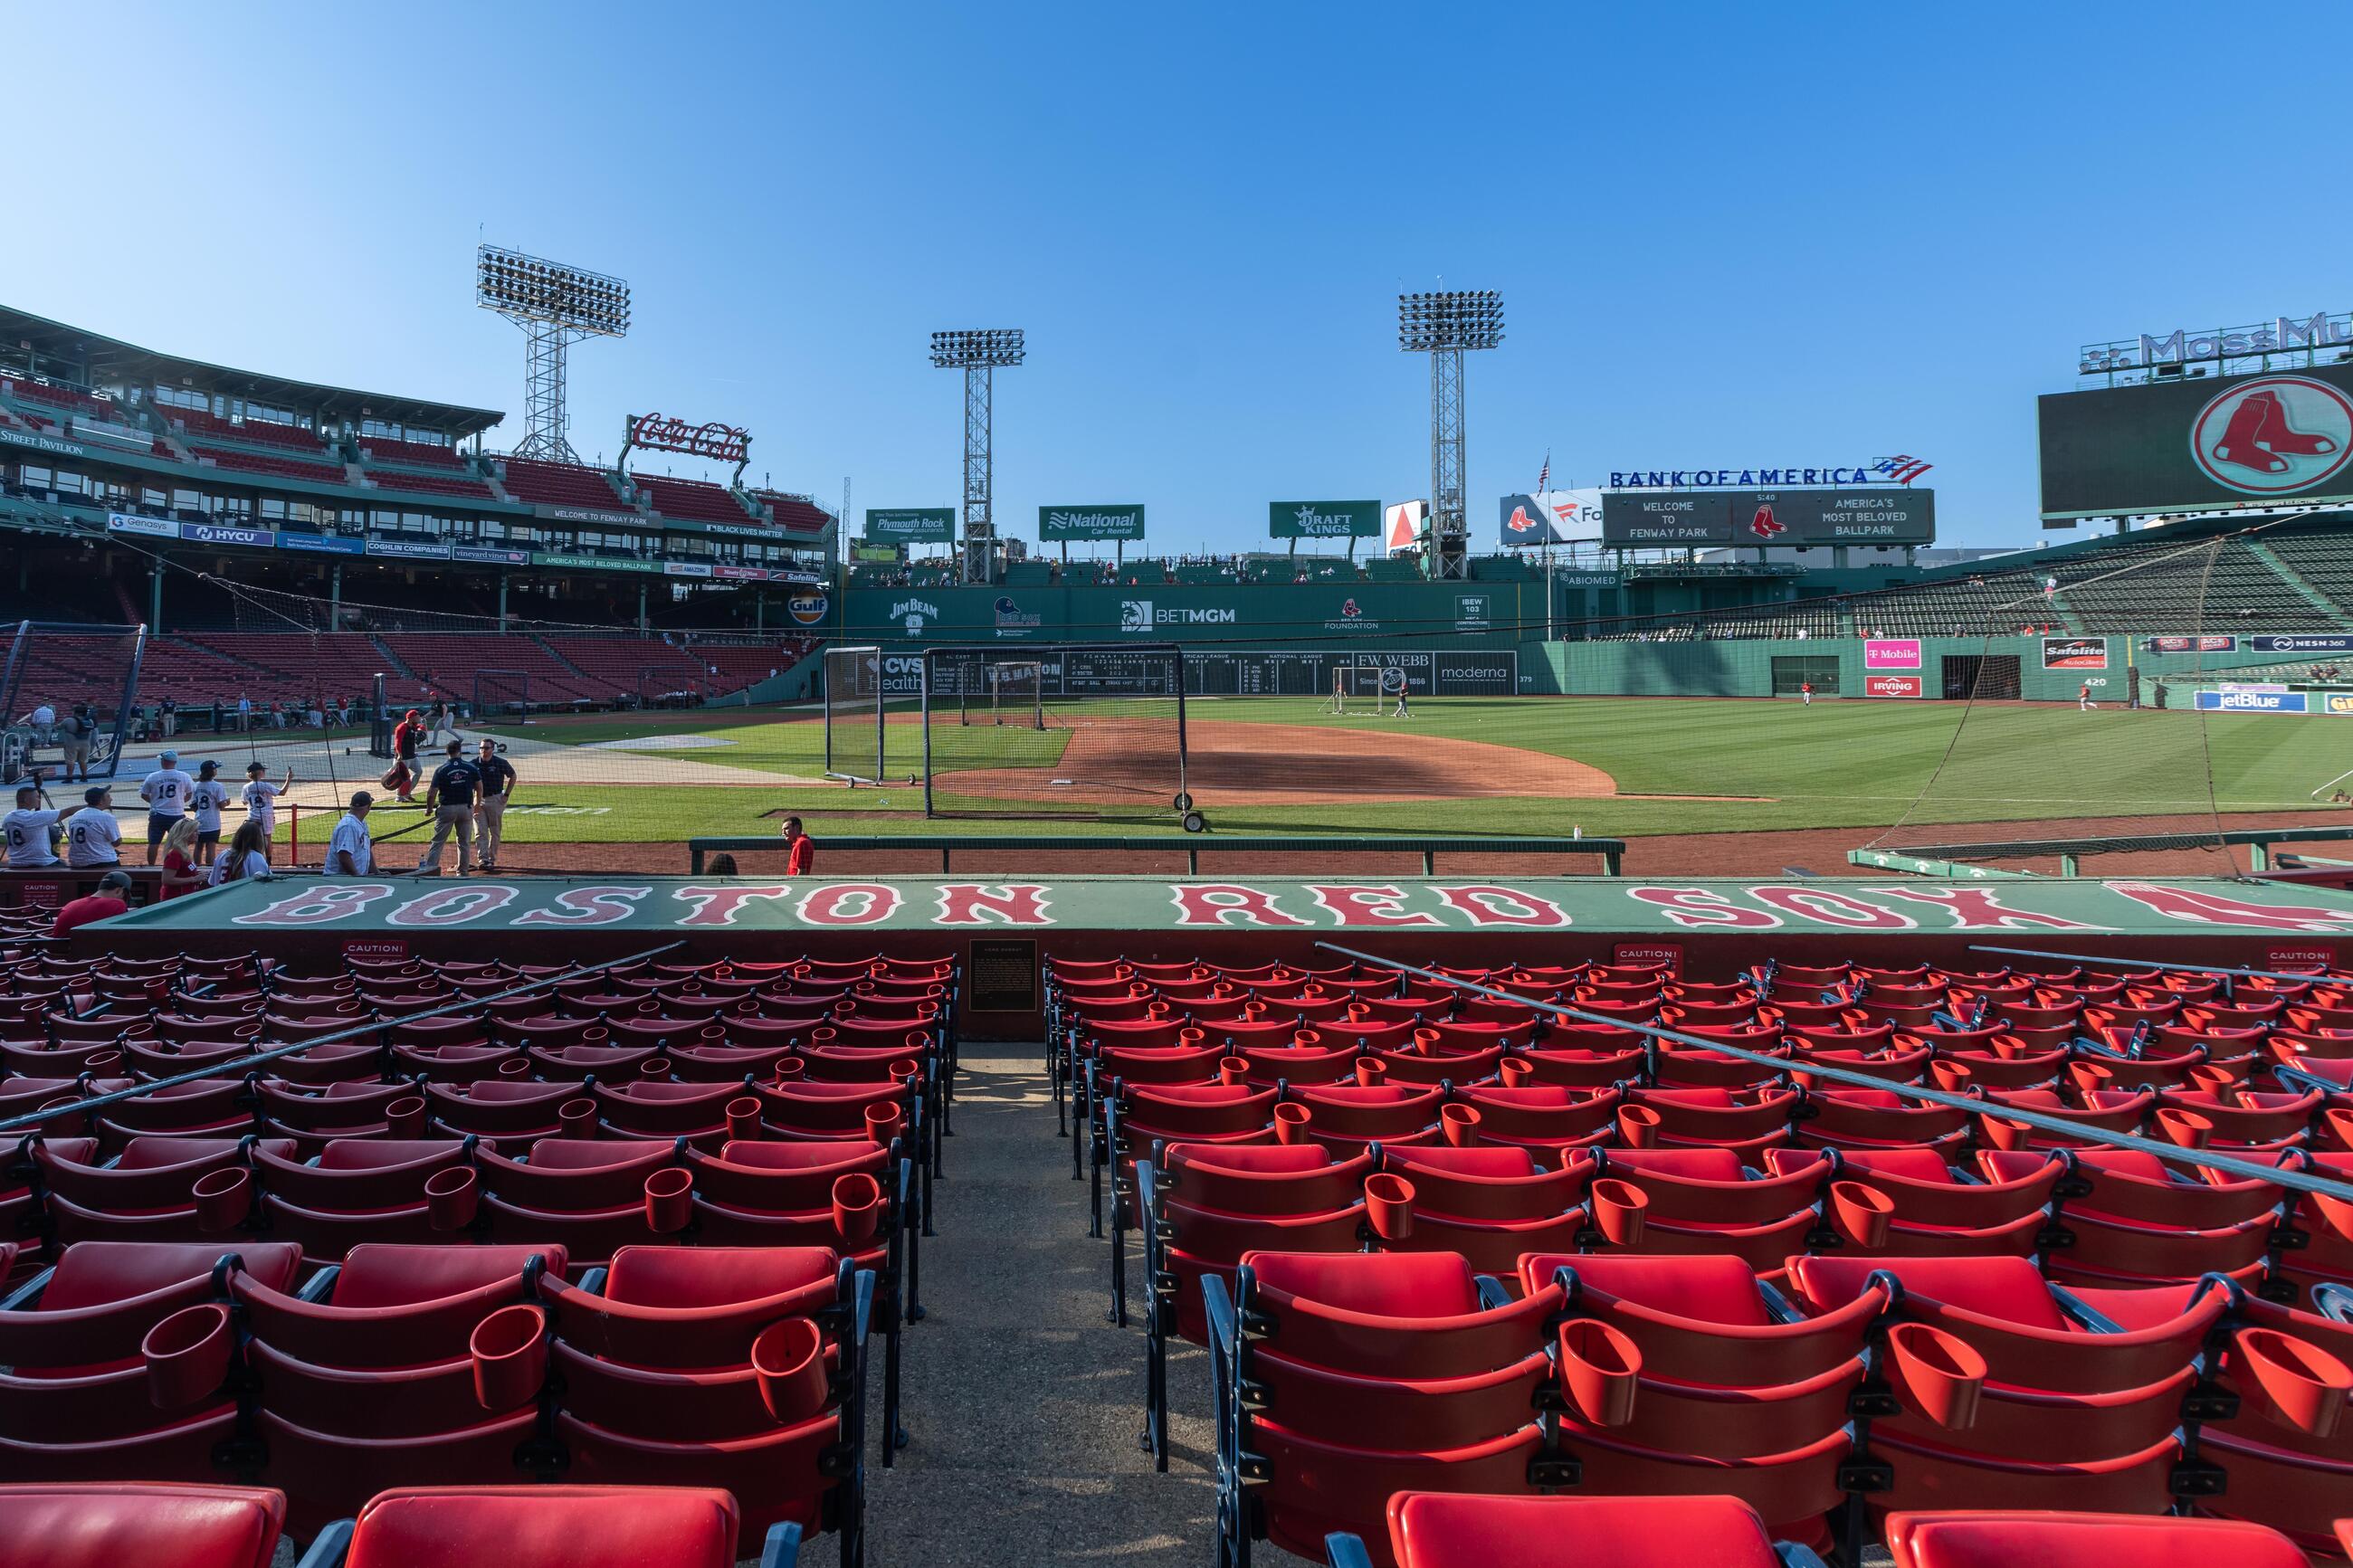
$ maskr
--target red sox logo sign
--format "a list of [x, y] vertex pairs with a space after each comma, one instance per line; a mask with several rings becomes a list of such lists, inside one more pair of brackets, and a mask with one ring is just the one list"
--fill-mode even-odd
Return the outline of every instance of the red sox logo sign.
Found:
[[1761, 539], [1770, 539], [1786, 531], [1786, 525], [1780, 524], [1775, 518], [1772, 506], [1767, 502], [1758, 506], [1749, 525], [1750, 531]]
[[1361, 609], [1352, 597], [1345, 601], [1341, 608], [1341, 616], [1345, 618], [1358, 618], [1362, 614]]
[[1512, 517], [1505, 525], [1508, 531], [1515, 534], [1523, 534], [1535, 530], [1543, 525], [1529, 516], [1525, 505], [1514, 508]]
[[2209, 479], [2232, 490], [2256, 495], [2285, 494], [2306, 489], [2337, 474], [2353, 456], [2353, 397], [2326, 383], [2303, 376], [2275, 375], [2242, 382], [2210, 400], [2193, 420], [2189, 441], [2193, 459]]

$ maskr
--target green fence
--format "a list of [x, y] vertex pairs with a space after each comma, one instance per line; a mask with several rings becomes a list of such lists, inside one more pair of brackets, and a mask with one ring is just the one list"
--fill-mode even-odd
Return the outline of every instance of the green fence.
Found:
[[[1184, 851], [1189, 874], [1198, 875], [1204, 854], [1406, 853], [1420, 855], [1424, 875], [1436, 875], [1439, 855], [1469, 854], [1564, 858], [1599, 858], [1604, 876], [1620, 876], [1625, 842], [1612, 838], [1461, 837], [1223, 836], [1205, 838], [1199, 836], [976, 835], [828, 836], [819, 847], [827, 854], [857, 851], [936, 851], [941, 872], [952, 870], [955, 852], [1092, 851], [1159, 854]], [[708, 856], [720, 853], [775, 853], [784, 847], [776, 836], [698, 837], [688, 841], [691, 874], [705, 874]]]

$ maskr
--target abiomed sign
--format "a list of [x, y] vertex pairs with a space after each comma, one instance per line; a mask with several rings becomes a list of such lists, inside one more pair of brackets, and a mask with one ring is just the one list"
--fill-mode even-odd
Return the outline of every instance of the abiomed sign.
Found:
[[1820, 933], [2132, 932], [2353, 934], [2353, 890], [2206, 879], [1987, 884], [1889, 882], [1860, 878], [1775, 884], [1699, 879], [1652, 881], [1583, 879], [1344, 880], [1274, 878], [1177, 881], [1134, 879], [1006, 881], [942, 878], [847, 880], [617, 877], [607, 880], [488, 880], [426, 887], [396, 879], [234, 884], [138, 910], [105, 923], [104, 933], [320, 931], [388, 937], [435, 930], [469, 931], [918, 931], [933, 934], [1016, 927], [1109, 930], [1471, 933], [1578, 930], [1653, 935], [1695, 931]]

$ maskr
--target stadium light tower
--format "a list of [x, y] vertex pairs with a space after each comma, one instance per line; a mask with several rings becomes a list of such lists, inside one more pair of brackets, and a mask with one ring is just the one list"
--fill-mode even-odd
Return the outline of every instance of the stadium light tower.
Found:
[[994, 581], [997, 549], [993, 520], [993, 369], [1020, 365], [1027, 355], [1022, 329], [988, 329], [934, 331], [931, 338], [931, 359], [935, 367], [962, 369], [965, 374], [964, 524], [966, 581], [984, 583]]
[[1433, 577], [1460, 578], [1465, 574], [1468, 531], [1465, 500], [1465, 427], [1463, 407], [1463, 353], [1496, 348], [1503, 340], [1503, 308], [1500, 291], [1480, 290], [1401, 294], [1398, 297], [1399, 347], [1405, 352], [1430, 354], [1431, 370], [1430, 550]]
[[630, 290], [625, 280], [486, 244], [477, 247], [477, 304], [498, 312], [526, 333], [525, 434], [512, 450], [521, 457], [575, 462], [579, 459], [567, 440], [566, 370], [568, 344], [577, 338], [626, 336], [629, 324]]

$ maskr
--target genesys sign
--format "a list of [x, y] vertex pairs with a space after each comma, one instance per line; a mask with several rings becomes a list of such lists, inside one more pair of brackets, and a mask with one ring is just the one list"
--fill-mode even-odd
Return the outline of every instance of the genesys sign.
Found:
[[109, 513], [106, 526], [110, 532], [164, 538], [178, 538], [181, 525], [173, 520], [149, 518], [132, 514]]
[[2310, 711], [2306, 693], [2294, 691], [2243, 689], [2201, 689], [2194, 693], [2194, 706], [2198, 710], [2255, 713], [2305, 713]]
[[1920, 676], [1871, 675], [1865, 678], [1864, 687], [1866, 697], [1917, 699], [1925, 696], [1924, 681]]
[[2066, 669], [2103, 669], [2107, 668], [2107, 642], [2104, 637], [2046, 637], [2042, 638], [2042, 668], [2047, 670]]
[[429, 931], [563, 932], [590, 929], [788, 931], [851, 929], [977, 931], [1010, 926], [1118, 930], [1371, 931], [1478, 933], [1586, 929], [1639, 937], [1703, 931], [1826, 932], [2230, 932], [2310, 936], [2353, 934], [2353, 890], [2202, 879], [1982, 885], [1830, 879], [1788, 884], [1586, 879], [1387, 881], [1271, 878], [1172, 882], [1141, 879], [998, 881], [923, 878], [871, 880], [619, 878], [598, 881], [483, 881], [422, 887], [406, 879], [241, 882], [117, 917], [124, 929], [325, 930], [401, 938]]

